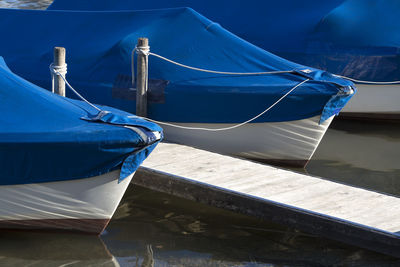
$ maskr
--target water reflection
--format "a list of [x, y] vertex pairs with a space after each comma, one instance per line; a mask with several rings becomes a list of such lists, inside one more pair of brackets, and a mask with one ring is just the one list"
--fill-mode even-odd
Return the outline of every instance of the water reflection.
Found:
[[260, 221], [255, 219], [173, 197], [135, 186], [130, 187], [107, 231], [102, 238], [112, 254], [116, 257], [121, 265], [136, 263], [142, 263], [147, 254], [147, 246], [151, 244], [154, 258], [155, 266], [322, 266], [358, 265], [363, 266], [389, 266], [400, 263], [398, 260], [378, 254], [314, 236]]
[[45, 9], [54, 1], [52, 0], [0, 0], [0, 8], [5, 8], [24, 9]]
[[357, 121], [339, 120], [335, 120], [331, 127], [327, 132], [316, 152], [306, 169], [311, 174], [327, 178], [328, 179], [395, 195], [400, 195], [400, 123], [378, 123]]
[[118, 262], [110, 253], [100, 238], [95, 236], [67, 233], [47, 233], [15, 231], [0, 231], [0, 266], [84, 266], [119, 266]]
[[396, 266], [400, 261], [396, 259], [289, 229], [266, 223], [259, 220], [184, 200], [138, 187], [130, 186], [111, 223], [100, 237], [68, 233], [44, 233], [9, 231], [0, 231], [0, 266], [201, 266], [359, 266]]

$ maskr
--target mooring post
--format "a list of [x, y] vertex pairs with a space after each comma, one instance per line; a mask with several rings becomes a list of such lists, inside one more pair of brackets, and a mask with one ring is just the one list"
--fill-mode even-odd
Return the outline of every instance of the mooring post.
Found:
[[137, 45], [137, 68], [136, 91], [137, 89], [136, 96], [136, 116], [147, 117], [147, 106], [148, 74], [148, 60], [147, 60], [149, 49], [149, 40], [146, 38], [139, 38]]
[[[61, 75], [65, 75], [66, 71], [61, 69], [65, 69], [65, 65], [66, 51], [64, 47], [55, 47], [54, 50], [54, 55], [53, 66], [54, 70], [57, 70]], [[55, 75], [54, 80], [54, 93], [65, 97], [65, 83], [63, 79], [59, 75]]]

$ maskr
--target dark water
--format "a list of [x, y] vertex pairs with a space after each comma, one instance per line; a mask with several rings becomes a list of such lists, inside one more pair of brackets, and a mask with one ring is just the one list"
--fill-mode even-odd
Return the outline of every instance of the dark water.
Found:
[[325, 135], [312, 160], [306, 168], [308, 173], [323, 177], [331, 180], [340, 182], [390, 194], [400, 196], [400, 123], [387, 123], [340, 120], [335, 119], [332, 125]]
[[76, 234], [36, 233], [26, 232], [0, 232], [0, 266], [151, 266], [142, 264], [153, 261], [156, 266], [274, 266], [400, 266], [400, 260], [317, 237], [263, 222], [258, 220], [202, 205], [141, 188], [130, 187], [105, 233], [98, 237]]
[[[145, 266], [153, 260], [156, 266], [400, 266], [400, 260], [372, 252], [267, 223], [258, 220], [202, 205], [138, 187], [131, 186], [126, 193], [123, 200], [105, 233], [98, 237], [77, 234], [10, 232], [0, 232], [0, 266]], [[306, 170], [308, 173], [336, 181], [399, 196], [400, 193], [400, 124], [377, 123], [335, 120], [332, 126], [328, 131]], [[52, 1], [19, 0], [21, 1], [0, 0], [0, 8], [45, 8]]]

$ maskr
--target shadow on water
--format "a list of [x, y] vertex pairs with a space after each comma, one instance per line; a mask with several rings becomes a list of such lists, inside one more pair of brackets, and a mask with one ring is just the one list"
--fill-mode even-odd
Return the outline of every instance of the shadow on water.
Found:
[[399, 260], [382, 255], [307, 234], [294, 230], [263, 222], [257, 219], [236, 214], [149, 190], [136, 186], [130, 186], [118, 210], [102, 238], [110, 251], [122, 265], [138, 261], [139, 265], [148, 254], [147, 246], [151, 245], [154, 258], [155, 266], [343, 266], [392, 266], [400, 264]]
[[335, 120], [331, 127], [327, 132], [312, 159], [306, 169], [309, 174], [323, 177], [327, 179], [386, 193], [398, 196], [400, 195], [400, 123], [379, 123], [343, 120]]

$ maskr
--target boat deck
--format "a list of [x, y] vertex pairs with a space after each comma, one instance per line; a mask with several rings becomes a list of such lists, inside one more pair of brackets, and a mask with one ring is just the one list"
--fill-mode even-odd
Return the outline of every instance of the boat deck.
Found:
[[249, 161], [209, 152], [181, 145], [161, 143], [143, 164], [133, 179], [133, 183], [152, 189], [240, 213], [257, 217], [272, 222], [281, 224], [314, 234], [390, 255], [400, 257], [400, 198], [325, 180], [324, 179], [277, 168]]

